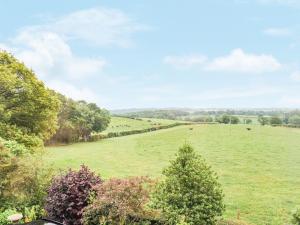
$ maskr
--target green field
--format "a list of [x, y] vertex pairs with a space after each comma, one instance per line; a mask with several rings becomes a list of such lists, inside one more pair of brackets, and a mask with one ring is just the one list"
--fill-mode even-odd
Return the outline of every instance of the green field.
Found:
[[149, 118], [135, 119], [134, 119], [122, 117], [118, 117], [114, 116], [115, 117], [111, 117], [111, 121], [108, 128], [103, 132], [101, 133], [118, 132], [122, 131], [139, 130], [154, 127], [162, 125], [166, 125], [173, 124], [180, 121], [164, 119]]
[[[160, 176], [162, 168], [168, 165], [168, 161], [172, 158], [179, 147], [186, 142], [191, 144], [200, 154], [204, 156], [218, 174], [224, 190], [227, 208], [225, 216], [229, 218], [235, 218], [239, 210], [241, 219], [256, 224], [287, 224], [290, 219], [290, 212], [295, 206], [300, 204], [300, 129], [296, 129], [253, 125], [249, 126], [243, 125], [217, 125], [197, 125], [183, 126], [147, 133], [102, 140], [98, 142], [72, 144], [74, 145], [47, 148], [47, 162], [53, 164], [55, 168], [77, 168], [83, 163], [100, 173], [105, 178], [116, 176], [121, 177], [140, 175], [148, 175], [154, 177]], [[252, 131], [247, 131], [245, 127], [251, 127]]]

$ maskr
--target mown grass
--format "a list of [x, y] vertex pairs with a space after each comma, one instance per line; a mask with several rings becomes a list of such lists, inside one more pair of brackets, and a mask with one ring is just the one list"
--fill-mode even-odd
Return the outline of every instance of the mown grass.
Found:
[[[217, 173], [223, 186], [227, 208], [225, 214], [226, 218], [236, 218], [238, 211], [241, 219], [254, 224], [289, 224], [291, 210], [300, 203], [300, 129], [250, 125], [217, 125], [197, 125], [183, 126], [147, 133], [103, 140], [91, 143], [80, 143], [67, 146], [47, 148], [47, 162], [52, 163], [55, 168], [65, 169], [70, 167], [75, 168], [84, 163], [101, 174], [105, 178], [117, 176], [122, 177], [141, 175], [148, 175], [154, 177], [159, 177], [163, 167], [167, 166], [169, 161], [181, 145], [186, 142], [191, 144], [208, 162]], [[251, 131], [246, 130], [246, 127], [252, 127]]]
[[113, 116], [112, 118], [111, 116], [111, 121], [108, 128], [104, 131], [102, 133], [116, 132], [127, 131], [136, 130], [140, 130], [158, 126], [162, 125], [166, 125], [173, 124], [180, 121], [164, 119], [149, 118], [135, 119], [120, 117]]

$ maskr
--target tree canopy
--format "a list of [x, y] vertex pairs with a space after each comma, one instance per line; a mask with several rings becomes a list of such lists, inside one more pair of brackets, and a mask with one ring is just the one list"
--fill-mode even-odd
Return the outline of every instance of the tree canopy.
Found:
[[223, 203], [223, 196], [221, 187], [217, 180], [217, 176], [206, 163], [202, 157], [196, 154], [191, 146], [186, 145], [179, 149], [176, 159], [172, 161], [170, 166], [166, 168], [163, 172], [165, 179], [158, 185], [157, 190], [154, 194], [154, 206], [162, 211], [167, 218], [169, 224], [178, 224], [180, 222], [193, 225], [203, 224], [208, 225], [214, 224], [217, 216], [221, 216], [225, 207]]
[[59, 101], [56, 96], [37, 79], [33, 71], [28, 69], [25, 65], [14, 58], [11, 54], [4, 52], [0, 52], [0, 122], [16, 126], [27, 133], [36, 135], [45, 140], [51, 137], [55, 133], [57, 126], [57, 116], [59, 108]]
[[62, 142], [66, 143], [75, 142], [79, 140], [79, 139], [88, 140], [93, 132], [100, 132], [106, 129], [110, 121], [110, 116], [108, 111], [104, 109], [99, 108], [96, 104], [92, 103], [88, 103], [84, 101], [75, 101], [60, 94], [57, 94], [62, 104], [60, 110], [58, 117], [58, 123], [59, 127], [56, 133], [50, 141], [51, 142]]

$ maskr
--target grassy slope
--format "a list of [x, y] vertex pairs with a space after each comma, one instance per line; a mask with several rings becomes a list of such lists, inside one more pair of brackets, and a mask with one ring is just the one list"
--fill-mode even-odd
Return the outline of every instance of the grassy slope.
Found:
[[[247, 131], [244, 125], [194, 125], [179, 127], [142, 134], [104, 140], [92, 143], [81, 143], [68, 146], [48, 148], [48, 161], [54, 163], [56, 168], [78, 167], [82, 162], [101, 173], [103, 177], [143, 175], [159, 176], [162, 169], [174, 155], [178, 148], [185, 142], [191, 143], [197, 151], [203, 155], [212, 166], [219, 176], [225, 192], [227, 208], [226, 213], [227, 217], [235, 218], [239, 209], [242, 219], [257, 224], [283, 224], [289, 222], [290, 210], [300, 203], [300, 155], [300, 129], [264, 127], [252, 125], [252, 131]], [[190, 127], [195, 128], [190, 131]]]
[[150, 119], [144, 118], [142, 120], [130, 119], [131, 118], [115, 117], [115, 116], [111, 118], [111, 122], [109, 126], [103, 133], [115, 132], [126, 131], [135, 130], [139, 130], [157, 126], [160, 125], [165, 125], [172, 124], [177, 122], [179, 122], [174, 120], [160, 119], [148, 118]]

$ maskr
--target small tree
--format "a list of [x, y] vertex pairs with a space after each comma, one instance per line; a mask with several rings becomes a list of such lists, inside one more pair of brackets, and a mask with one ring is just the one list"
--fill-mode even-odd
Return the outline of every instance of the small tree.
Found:
[[232, 124], [236, 124], [240, 123], [240, 119], [236, 116], [230, 116], [230, 123]]
[[81, 225], [82, 214], [83, 208], [87, 206], [90, 194], [90, 192], [94, 186], [101, 183], [101, 179], [97, 176], [86, 167], [82, 166], [80, 170], [76, 171], [70, 170], [66, 175], [60, 176], [54, 179], [50, 188], [49, 187], [48, 196], [46, 202], [45, 208], [47, 212], [50, 217], [62, 221], [66, 225]]
[[248, 118], [247, 120], [246, 118], [244, 122], [247, 124], [251, 124], [252, 122], [252, 120]]
[[269, 118], [268, 117], [260, 116], [258, 118], [258, 122], [263, 126], [269, 124]]
[[206, 225], [215, 224], [217, 216], [221, 216], [225, 208], [223, 201], [223, 194], [220, 185], [217, 180], [217, 176], [206, 163], [203, 158], [195, 153], [192, 147], [188, 145], [185, 145], [180, 148], [175, 160], [171, 161], [171, 165], [162, 172], [165, 178], [157, 187], [157, 188], [153, 195], [153, 199], [154, 207], [160, 209], [170, 224], [176, 224], [182, 222], [193, 225]]
[[282, 120], [278, 117], [276, 116], [272, 116], [270, 119], [270, 124], [273, 125], [281, 125], [282, 124]]

